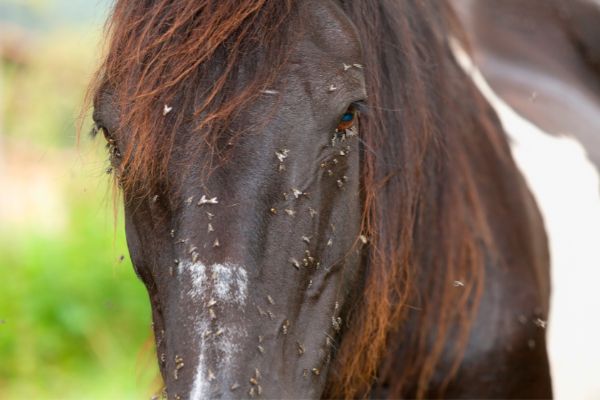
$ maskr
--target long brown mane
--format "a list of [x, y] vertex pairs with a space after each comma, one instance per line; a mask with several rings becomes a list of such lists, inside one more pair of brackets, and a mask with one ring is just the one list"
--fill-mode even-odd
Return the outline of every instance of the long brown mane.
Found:
[[[390, 372], [402, 378], [390, 383], [392, 393], [401, 393], [403, 387], [411, 387], [417, 397], [423, 397], [440, 359], [446, 354], [454, 359], [453, 367], [441, 373], [447, 383], [457, 370], [483, 286], [484, 258], [483, 247], [491, 248], [489, 227], [483, 207], [475, 165], [486, 165], [478, 154], [492, 156], [500, 163], [510, 164], [506, 143], [489, 108], [454, 61], [448, 43], [450, 35], [462, 35], [455, 27], [453, 16], [444, 2], [348, 2], [346, 9], [359, 30], [363, 44], [371, 112], [361, 126], [363, 138], [374, 152], [365, 159], [364, 187], [366, 192], [365, 222], [372, 238], [362, 307], [356, 311], [336, 359], [337, 367], [332, 370], [329, 393], [333, 397], [353, 397], [364, 394], [376, 376], [383, 383]], [[382, 362], [392, 334], [403, 323], [412, 324], [411, 334], [396, 344], [406, 349], [401, 371], [387, 371]], [[464, 290], [455, 290], [452, 281], [465, 282]]]
[[[354, 397], [366, 395], [374, 380], [382, 384], [390, 372], [385, 356], [389, 345], [404, 348], [401, 379], [394, 384], [394, 393], [411, 386], [417, 396], [423, 397], [441, 359], [447, 356], [454, 360], [450, 369], [441, 372], [448, 382], [457, 370], [476, 311], [483, 280], [484, 257], [483, 247], [491, 248], [490, 230], [482, 197], [483, 176], [493, 176], [493, 171], [476, 171], [475, 166], [491, 163], [511, 164], [504, 138], [498, 134], [496, 118], [454, 61], [447, 40], [454, 31], [451, 13], [444, 2], [434, 1], [344, 1], [344, 7], [357, 28], [363, 44], [370, 112], [361, 117], [361, 135], [366, 147], [362, 183], [365, 196], [363, 227], [369, 238], [363, 297], [351, 313], [329, 376], [326, 397]], [[108, 52], [94, 86], [96, 96], [108, 90], [121, 111], [120, 129], [129, 131], [129, 143], [124, 154], [125, 183], [143, 181], [146, 186], [155, 184], [162, 177], [177, 130], [194, 120], [202, 120], [195, 128], [207, 148], [218, 153], [222, 135], [227, 135], [227, 116], [248, 104], [274, 76], [277, 66], [285, 61], [285, 38], [289, 38], [297, 2], [256, 0], [167, 0], [143, 1], [119, 0], [111, 19]], [[412, 333], [395, 342], [401, 325], [410, 324]], [[177, 106], [180, 112], [162, 116], [164, 104]], [[241, 70], [251, 84], [240, 89], [237, 77]], [[465, 284], [459, 290], [451, 285], [454, 280]], [[197, 93], [197, 87], [208, 87], [205, 93]]]

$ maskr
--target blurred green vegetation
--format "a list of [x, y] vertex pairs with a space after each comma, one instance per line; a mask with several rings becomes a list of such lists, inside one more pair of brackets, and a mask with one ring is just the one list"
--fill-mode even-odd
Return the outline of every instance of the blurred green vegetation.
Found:
[[0, 66], [0, 399], [96, 399], [148, 398], [156, 388], [157, 368], [151, 340], [150, 308], [145, 289], [134, 273], [127, 254], [122, 222], [114, 223], [112, 191], [109, 177], [103, 172], [107, 166], [105, 150], [100, 138], [95, 142], [83, 135], [79, 147], [76, 143], [76, 123], [87, 83], [98, 60], [100, 32], [94, 29], [65, 28], [31, 36], [27, 34], [10, 45], [16, 48], [9, 55], [5, 44]]

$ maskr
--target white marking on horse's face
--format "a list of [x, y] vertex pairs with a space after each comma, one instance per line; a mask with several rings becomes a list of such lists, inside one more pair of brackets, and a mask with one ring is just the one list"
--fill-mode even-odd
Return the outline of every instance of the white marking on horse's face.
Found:
[[[199, 323], [197, 326], [198, 331], [203, 332], [198, 336], [197, 341], [199, 349], [198, 363], [196, 367], [196, 371], [189, 398], [192, 400], [202, 400], [212, 398], [211, 384], [209, 377], [211, 373], [215, 373], [219, 371], [224, 372], [219, 375], [225, 381], [217, 383], [223, 386], [232, 384], [231, 379], [232, 363], [234, 356], [241, 351], [239, 344], [247, 335], [246, 331], [240, 327], [229, 327], [217, 328], [217, 330], [222, 329], [222, 332], [217, 338], [212, 335], [205, 337], [203, 333], [207, 330], [209, 325], [205, 323]], [[220, 357], [216, 365], [212, 365], [215, 370], [209, 373], [208, 361], [206, 355], [206, 351], [209, 347], [219, 353]]]
[[182, 262], [179, 266], [180, 275], [185, 279], [191, 278], [191, 287], [188, 293], [195, 299], [206, 298], [207, 294], [206, 290], [210, 287], [213, 291], [212, 296], [218, 303], [223, 302], [231, 304], [236, 304], [241, 306], [245, 305], [247, 294], [247, 273], [244, 267], [233, 263], [215, 264], [206, 266], [201, 262]]
[[496, 110], [511, 141], [512, 153], [531, 190], [535, 197], [543, 217], [548, 235], [552, 264], [552, 292], [550, 316], [548, 327], [548, 349], [552, 373], [554, 395], [558, 398], [597, 398], [600, 393], [600, 384], [596, 375], [600, 368], [600, 346], [597, 339], [600, 335], [600, 320], [591, 316], [596, 315], [600, 306], [600, 297], [594, 294], [598, 292], [597, 283], [600, 279], [600, 247], [598, 243], [600, 236], [600, 178], [597, 171], [586, 155], [585, 149], [571, 136], [552, 136], [520, 115], [499, 97], [495, 93], [472, 63], [467, 54], [454, 41], [453, 50], [459, 62], [470, 75], [482, 93]]
[[[226, 325], [218, 318], [212, 321], [207, 309], [201, 309], [194, 319], [196, 337], [195, 342], [199, 352], [195, 376], [190, 395], [191, 400], [211, 398], [209, 377], [214, 371], [209, 371], [207, 356], [208, 348], [220, 355], [217, 364], [212, 367], [217, 368], [222, 372], [221, 377], [227, 381], [231, 374], [233, 357], [241, 350], [239, 345], [248, 334], [242, 326]], [[179, 277], [183, 280], [189, 280], [190, 286], [188, 296], [204, 305], [213, 299], [217, 308], [237, 308], [242, 312], [246, 303], [248, 282], [246, 269], [240, 265], [228, 262], [220, 264], [205, 265], [199, 261], [194, 263], [185, 261], [179, 264]], [[208, 332], [211, 326], [215, 326], [214, 332]], [[229, 382], [220, 382], [224, 385]]]

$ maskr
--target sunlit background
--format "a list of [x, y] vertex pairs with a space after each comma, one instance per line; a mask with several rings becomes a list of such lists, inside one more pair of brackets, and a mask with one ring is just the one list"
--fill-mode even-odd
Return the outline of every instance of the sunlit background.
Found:
[[0, 0], [0, 399], [98, 399], [149, 398], [156, 388], [156, 364], [150, 340], [150, 311], [145, 290], [135, 276], [128, 258], [121, 218], [114, 224], [112, 195], [108, 176], [104, 172], [108, 165], [101, 140], [91, 141], [85, 128], [79, 146], [76, 139], [76, 125], [87, 83], [100, 56], [102, 25], [109, 7], [110, 0]]

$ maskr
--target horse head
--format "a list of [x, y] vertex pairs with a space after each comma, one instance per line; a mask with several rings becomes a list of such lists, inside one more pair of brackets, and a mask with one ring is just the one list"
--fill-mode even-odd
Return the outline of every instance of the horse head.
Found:
[[[530, 326], [505, 323], [499, 311], [538, 309], [548, 291], [530, 271], [547, 271], [545, 240], [540, 217], [510, 154], [509, 147], [496, 115], [453, 57], [450, 39], [463, 34], [446, 1], [196, 0], [118, 1], [110, 20], [108, 52], [93, 85], [95, 121], [107, 138], [114, 175], [123, 192], [127, 240], [135, 270], [147, 287], [152, 307], [158, 359], [170, 398], [355, 398], [371, 393], [376, 397], [507, 396], [547, 396], [549, 386], [544, 347], [526, 353], [527, 366], [519, 376], [506, 366], [525, 360], [507, 353], [499, 345], [509, 342], [522, 350], [530, 339], [543, 344], [543, 333]], [[507, 384], [490, 388], [490, 375]], [[472, 370], [461, 369], [463, 356]], [[479, 377], [478, 368], [493, 371]]]
[[[242, 48], [226, 42], [172, 93], [151, 96], [154, 125], [144, 127], [164, 136], [153, 140], [143, 132], [127, 104], [120, 104], [108, 82], [95, 96], [95, 119], [111, 145], [112, 163], [124, 190], [127, 241], [135, 270], [146, 285], [151, 301], [160, 368], [169, 393], [196, 399], [248, 396], [318, 398], [323, 390], [331, 357], [343, 329], [351, 292], [360, 282], [361, 250], [366, 239], [361, 233], [362, 204], [360, 186], [359, 108], [366, 95], [361, 45], [355, 27], [335, 2], [308, 1], [298, 8], [283, 4], [269, 11], [274, 14], [297, 14], [293, 21], [272, 29], [281, 37], [276, 51], [261, 48], [275, 43], [251, 43], [260, 32], [253, 32]], [[167, 75], [181, 59], [163, 61], [161, 56], [179, 44], [176, 37], [167, 39], [161, 53], [146, 55], [136, 79], [146, 80], [157, 68]], [[226, 4], [214, 7], [226, 14], [221, 24], [237, 24], [236, 30], [253, 29], [249, 21], [239, 21], [245, 9]], [[141, 172], [134, 159], [141, 158], [149, 154], [165, 168], [152, 175], [147, 160]], [[228, 80], [212, 102], [208, 99], [220, 79]], [[171, 15], [164, 10], [158, 21], [165, 24]], [[226, 26], [202, 27], [207, 30], [224, 31]], [[224, 109], [231, 110], [225, 117], [218, 114]], [[232, 33], [234, 41], [243, 33]], [[209, 13], [198, 6], [197, 13]]]

